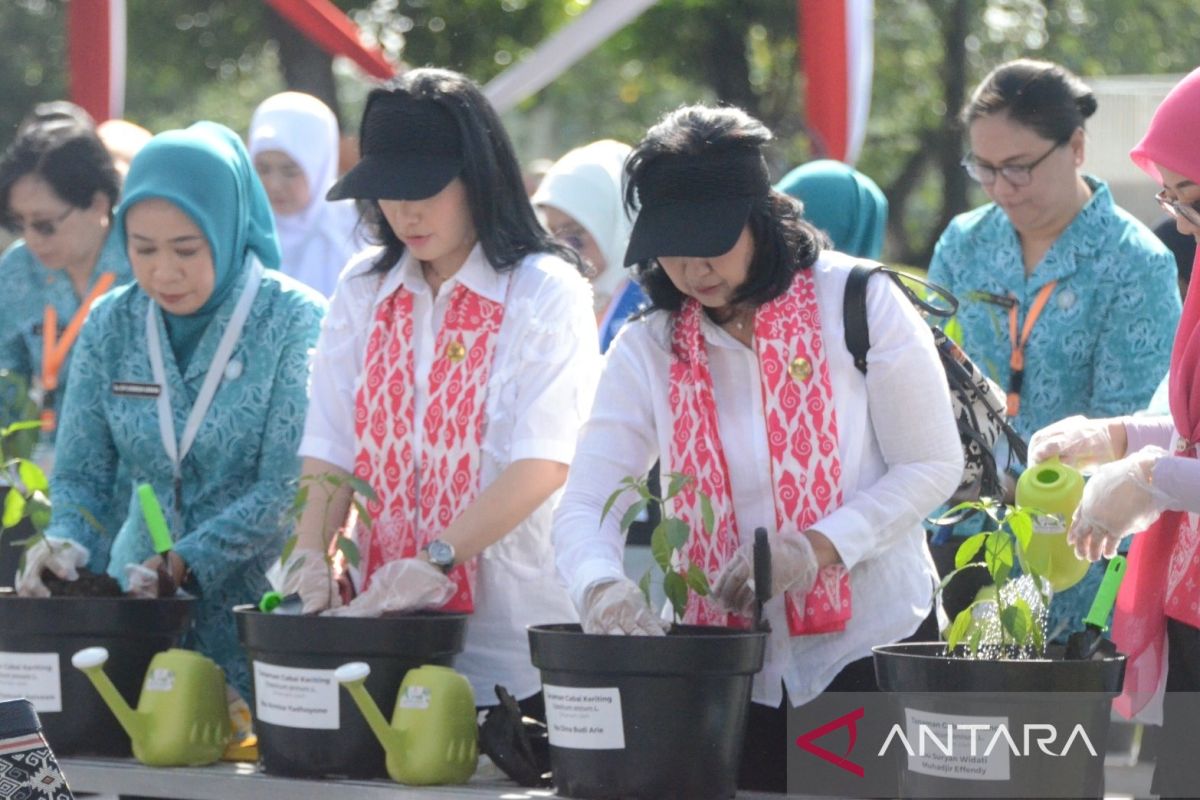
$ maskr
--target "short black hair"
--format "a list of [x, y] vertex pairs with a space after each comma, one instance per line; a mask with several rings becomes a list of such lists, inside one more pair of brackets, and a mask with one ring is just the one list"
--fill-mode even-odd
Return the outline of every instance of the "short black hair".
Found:
[[112, 158], [94, 130], [76, 121], [58, 118], [25, 127], [0, 158], [0, 222], [10, 229], [15, 229], [10, 207], [10, 193], [14, 184], [24, 176], [34, 174], [44, 180], [63, 201], [75, 207], [84, 208], [90, 207], [98, 191], [110, 200], [110, 218], [119, 196], [121, 181]]
[[[797, 272], [813, 266], [822, 249], [831, 246], [825, 235], [801, 218], [801, 204], [792, 198], [772, 189], [753, 204], [747, 222], [755, 247], [746, 280], [735, 292], [730, 303], [758, 307], [787, 292]], [[710, 107], [697, 105], [680, 108], [666, 115], [650, 129], [626, 161], [625, 203], [631, 211], [636, 211], [638, 186], [650, 165], [663, 158], [719, 153], [731, 148], [765, 148], [774, 137], [765, 125], [742, 110], [734, 107]], [[635, 273], [651, 301], [650, 310], [679, 311], [686, 297], [672, 282], [655, 258], [634, 265]]]
[[1094, 93], [1082, 80], [1064, 67], [1052, 62], [1027, 59], [1019, 59], [996, 66], [975, 90], [959, 116], [967, 129], [978, 118], [1004, 112], [1016, 123], [1032, 130], [1047, 141], [1064, 142], [1094, 114], [1098, 106]]
[[[536, 253], [552, 253], [581, 270], [581, 263], [576, 253], [553, 239], [541, 226], [529, 200], [513, 146], [498, 115], [475, 82], [460, 73], [444, 69], [426, 67], [408, 71], [385, 86], [372, 91], [402, 93], [436, 102], [448, 110], [459, 128], [464, 152], [464, 166], [460, 176], [464, 183], [473, 224], [485, 256], [494, 269], [501, 272], [515, 268], [526, 256]], [[376, 200], [360, 201], [362, 221], [376, 242], [384, 246], [374, 265], [376, 271], [387, 271], [397, 265], [406, 249], [391, 227]], [[369, 97], [361, 126], [371, 105]]]

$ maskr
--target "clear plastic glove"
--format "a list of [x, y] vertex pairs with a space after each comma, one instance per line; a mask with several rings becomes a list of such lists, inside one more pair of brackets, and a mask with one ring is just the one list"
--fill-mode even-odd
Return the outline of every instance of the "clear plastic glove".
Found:
[[[813, 586], [820, 568], [817, 556], [807, 536], [802, 533], [791, 533], [787, 535], [773, 535], [770, 539], [772, 573], [771, 598], [795, 589], [806, 594]], [[713, 587], [713, 596], [717, 603], [730, 612], [744, 616], [753, 616], [756, 600], [754, 578], [753, 542], [745, 542], [736, 552], [718, 576]]]
[[626, 578], [600, 582], [588, 588], [584, 595], [581, 611], [582, 630], [587, 634], [664, 636], [668, 629], [668, 623], [654, 614], [650, 609], [642, 592], [633, 582]]
[[159, 573], [155, 570], [140, 564], [127, 564], [125, 567], [127, 592], [130, 596], [145, 598], [157, 598], [159, 594]]
[[1151, 472], [1155, 462], [1168, 454], [1161, 447], [1146, 447], [1127, 457], [1102, 466], [1086, 483], [1081, 501], [1075, 512], [1068, 540], [1073, 545], [1078, 556], [1094, 562], [1102, 556], [1109, 558], [1116, 554], [1119, 542], [1125, 536], [1142, 530], [1151, 525], [1165, 508], [1166, 497], [1155, 491], [1151, 483]]
[[384, 613], [435, 607], [445, 604], [455, 594], [455, 584], [438, 568], [426, 561], [416, 558], [394, 560], [382, 566], [372, 575], [370, 587], [347, 605], [323, 612], [329, 616], [368, 617], [379, 616]]
[[42, 581], [41, 576], [42, 571], [47, 569], [60, 578], [67, 581], [73, 581], [79, 579], [77, 569], [86, 565], [91, 555], [87, 548], [71, 540], [49, 537], [44, 537], [27, 549], [24, 555], [24, 567], [17, 572], [15, 588], [19, 596], [32, 597], [49, 597], [50, 593]]
[[[1079, 415], [1075, 415], [1056, 422], [1036, 432], [1030, 441], [1028, 452], [1028, 464], [1035, 465], [1056, 456], [1063, 463], [1076, 468], [1109, 463], [1124, 455], [1123, 423], [1118, 419], [1105, 419], [1093, 420]], [[1113, 430], [1117, 426], [1121, 427], [1120, 432]]]
[[[278, 572], [282, 576], [275, 588], [283, 595], [298, 594], [302, 601], [302, 613], [307, 614], [324, 611], [342, 605], [340, 594], [334, 578], [332, 566], [326, 562], [323, 552], [314, 548], [295, 548], [284, 565], [278, 566]], [[269, 574], [277, 570], [273, 567]]]

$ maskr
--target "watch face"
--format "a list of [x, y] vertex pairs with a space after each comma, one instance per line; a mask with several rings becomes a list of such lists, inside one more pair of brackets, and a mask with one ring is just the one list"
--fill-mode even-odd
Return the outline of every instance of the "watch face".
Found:
[[431, 562], [441, 566], [449, 566], [453, 564], [454, 558], [454, 548], [449, 544], [440, 540], [434, 540], [428, 544], [428, 554]]

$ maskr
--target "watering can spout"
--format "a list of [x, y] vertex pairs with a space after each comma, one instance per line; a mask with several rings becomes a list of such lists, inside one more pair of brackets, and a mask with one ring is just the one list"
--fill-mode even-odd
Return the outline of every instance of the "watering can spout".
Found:
[[72, 657], [72, 664], [89, 678], [105, 703], [112, 711], [119, 723], [134, 743], [144, 742], [148, 732], [148, 722], [147, 715], [132, 708], [121, 695], [105, 672], [103, 668], [109, 657], [108, 649], [101, 647], [90, 647], [76, 652]]
[[364, 662], [350, 662], [339, 667], [335, 672], [334, 677], [349, 693], [389, 758], [398, 761], [403, 761], [405, 737], [403, 732], [391, 727], [374, 700], [367, 691], [364, 684], [370, 672], [370, 667]]

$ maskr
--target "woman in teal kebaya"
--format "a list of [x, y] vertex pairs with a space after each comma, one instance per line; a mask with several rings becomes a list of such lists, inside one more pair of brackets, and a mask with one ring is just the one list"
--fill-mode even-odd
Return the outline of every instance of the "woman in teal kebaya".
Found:
[[[265, 587], [264, 571], [283, 546], [281, 521], [290, 505], [300, 464], [296, 456], [307, 405], [308, 351], [314, 346], [325, 307], [322, 297], [274, 269], [281, 259], [268, 200], [239, 139], [225, 127], [206, 122], [156, 136], [133, 161], [116, 219], [117, 233], [126, 243], [136, 283], [106, 297], [93, 311], [79, 339], [61, 417], [56, 466], [51, 482], [54, 511], [45, 546], [31, 548], [17, 591], [39, 595], [42, 567], [68, 576], [84, 564], [126, 581], [127, 565], [159, 565], [135, 505], [119, 530], [100, 533], [86, 522], [85, 511], [102, 520], [113, 505], [129, 506], [137, 483], [153, 484], [176, 540], [167, 565], [185, 589], [200, 598], [190, 644], [222, 665], [231, 684], [245, 695], [251, 676], [238, 644], [231, 606], [256, 600]], [[117, 497], [110, 490], [119, 463], [132, 480]]]
[[[956, 319], [961, 326], [963, 347], [976, 364], [1008, 392], [1008, 410], [1014, 427], [1024, 438], [1055, 421], [1071, 416], [1114, 417], [1145, 407], [1167, 367], [1181, 308], [1173, 257], [1150, 230], [1116, 205], [1106, 184], [1082, 171], [1087, 141], [1083, 124], [1098, 107], [1093, 92], [1074, 75], [1050, 62], [1019, 60], [998, 66], [975, 91], [963, 113], [971, 149], [962, 164], [993, 202], [955, 218], [940, 238], [929, 271], [929, 280], [951, 290], [960, 302]], [[1056, 595], [1051, 605], [1048, 635], [1057, 640], [1079, 629], [1105, 570], [1095, 566], [1079, 584]], [[955, 535], [976, 532], [963, 523]]]

